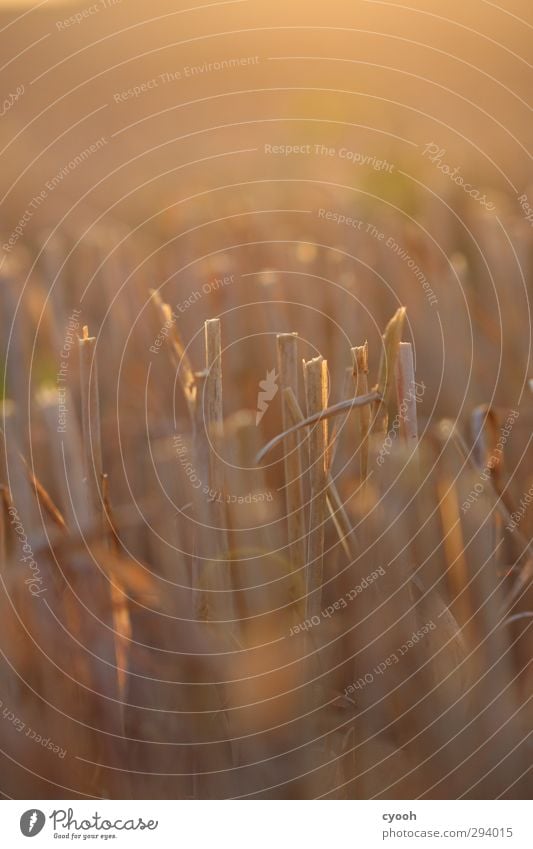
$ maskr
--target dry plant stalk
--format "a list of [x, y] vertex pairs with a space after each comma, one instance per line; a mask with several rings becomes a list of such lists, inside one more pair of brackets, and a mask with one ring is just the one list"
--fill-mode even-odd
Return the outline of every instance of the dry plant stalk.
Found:
[[[17, 449], [15, 453], [17, 454], [27, 479], [40, 506], [56, 526], [63, 532], [67, 532], [67, 524], [61, 512], [44, 486], [38, 478], [26, 460], [21, 451]], [[6, 436], [0, 427], [0, 432], [6, 439]]]
[[[376, 389], [377, 393], [383, 398], [383, 405], [386, 404], [394, 378], [396, 363], [404, 326], [406, 311], [406, 307], [400, 307], [388, 323], [383, 334], [382, 341], [382, 349]], [[383, 417], [382, 423], [384, 432], [388, 426], [388, 416], [385, 410], [382, 409]], [[376, 418], [380, 408], [378, 404], [376, 411]]]
[[34, 490], [36, 496], [39, 503], [57, 527], [63, 532], [67, 532], [68, 530], [64, 517], [43, 485], [36, 476], [29, 466], [24, 457], [20, 453], [20, 458], [26, 470], [28, 479]]
[[227, 528], [227, 513], [223, 499], [224, 493], [224, 468], [221, 456], [224, 437], [223, 395], [222, 384], [222, 361], [221, 326], [219, 318], [205, 321], [205, 337], [206, 377], [204, 389], [205, 432], [209, 447], [208, 455], [209, 473], [209, 487], [214, 496], [213, 505], [216, 521], [220, 529], [220, 535], [223, 552], [227, 553], [228, 549]]
[[9, 508], [11, 505], [8, 490], [6, 486], [2, 485], [0, 487], [0, 569], [3, 575], [5, 573], [5, 569], [8, 549], [7, 544], [8, 512]]
[[[439, 424], [439, 434], [441, 439], [446, 440], [451, 437], [456, 448], [461, 457], [478, 473], [484, 471], [476, 462], [463, 438], [455, 426], [454, 422], [444, 418]], [[506, 524], [510, 524], [512, 508], [510, 510], [495, 485], [493, 477], [489, 476], [487, 480], [488, 484], [486, 490], [486, 494], [490, 497], [494, 507], [500, 513]], [[513, 532], [521, 547], [523, 554], [528, 553], [530, 557], [533, 557], [533, 543], [528, 539], [524, 535], [519, 528], [515, 528]]]
[[511, 610], [517, 601], [519, 601], [529, 585], [533, 580], [533, 559], [528, 559], [521, 569], [517, 578], [513, 586], [505, 598], [498, 612], [498, 616], [502, 617], [503, 615]]
[[[124, 586], [114, 574], [109, 579], [113, 624], [113, 630], [115, 641], [115, 652], [117, 668], [117, 679], [120, 702], [124, 702], [126, 695], [127, 678], [132, 630], [130, 614]], [[121, 546], [114, 519], [109, 496], [109, 481], [107, 475], [103, 475], [102, 486], [103, 503], [108, 523], [110, 539], [110, 546], [118, 556], [121, 552]], [[121, 710], [124, 726], [124, 705], [121, 703]]]
[[[514, 512], [515, 507], [509, 486], [505, 485], [503, 472], [504, 468], [504, 449], [499, 444], [501, 430], [496, 413], [489, 405], [484, 404], [475, 408], [471, 416], [471, 427], [473, 442], [472, 454], [479, 468], [489, 477], [493, 488], [510, 515]], [[505, 532], [503, 518], [500, 511], [494, 510], [492, 526], [494, 539], [494, 548], [498, 565], [502, 565], [506, 562], [505, 549]]]
[[98, 384], [98, 376], [95, 356], [96, 338], [89, 336], [88, 326], [84, 326], [82, 337], [79, 341], [79, 353], [82, 417], [84, 472], [86, 484], [88, 491], [88, 500], [96, 515], [102, 518], [103, 512], [101, 485], [103, 471]]
[[[82, 337], [79, 341], [83, 439], [83, 450], [86, 480], [89, 490], [89, 502], [97, 524], [101, 526], [104, 543], [106, 551], [110, 551], [113, 545], [118, 546], [118, 539], [109, 511], [109, 501], [108, 480], [103, 471], [101, 428], [99, 401], [98, 376], [95, 357], [96, 339], [89, 336], [88, 327], [84, 325]], [[125, 645], [129, 640], [131, 630], [125, 595], [120, 586], [114, 585], [112, 581], [101, 576], [101, 582], [105, 581], [105, 589], [109, 594], [110, 601], [117, 690], [119, 697], [120, 722], [123, 729], [125, 724], [123, 698], [125, 691], [125, 671], [127, 660]]]
[[174, 319], [170, 305], [164, 302], [156, 290], [150, 289], [150, 294], [158, 319], [168, 332], [169, 344], [167, 348], [173, 367], [177, 370], [179, 382], [188, 405], [190, 416], [194, 417], [194, 407], [196, 396], [196, 389], [193, 369]]
[[[324, 528], [327, 510], [327, 495], [328, 427], [327, 420], [323, 419], [311, 431], [309, 437], [309, 469], [311, 492], [311, 497], [306, 576], [306, 613], [309, 618], [321, 611], [321, 592], [323, 573]], [[327, 362], [320, 356], [304, 363], [304, 375], [308, 416], [318, 415], [327, 409], [328, 386]]]
[[[295, 434], [289, 434], [284, 439], [284, 451], [285, 491], [288, 531], [292, 568], [299, 569], [304, 567], [306, 555], [306, 532], [303, 494], [300, 438]], [[298, 390], [298, 364], [297, 357], [298, 337], [296, 333], [277, 334], [279, 375], [282, 403], [282, 423], [284, 431], [297, 422], [293, 420], [289, 423], [288, 399], [285, 395], [285, 389], [291, 389], [296, 402]]]
[[[17, 454], [28, 481], [36, 497], [37, 502], [57, 527], [65, 533], [68, 529], [64, 517], [48, 492], [30, 467], [22, 453], [17, 450]], [[4, 433], [0, 427], [0, 432], [5, 437]]]
[[256, 463], [260, 463], [274, 448], [282, 442], [286, 436], [297, 432], [304, 428], [329, 419], [345, 414], [353, 409], [359, 408], [365, 405], [371, 405], [382, 401], [382, 397], [376, 392], [371, 392], [368, 395], [342, 401], [306, 418], [277, 435], [262, 448], [255, 459]]
[[472, 450], [475, 461], [480, 468], [484, 468], [488, 458], [488, 451], [487, 436], [485, 430], [485, 424], [490, 413], [490, 409], [488, 405], [480, 405], [472, 412], [470, 421], [473, 441], [473, 446]]
[[[355, 555], [350, 545], [350, 539], [355, 535], [340, 496], [330, 473], [327, 474], [327, 502], [331, 517], [339, 536], [339, 539], [349, 559], [353, 560]], [[288, 415], [288, 422], [292, 425], [303, 425], [305, 419], [294, 394], [291, 388], [287, 388], [284, 392]]]
[[210, 484], [217, 493], [222, 493], [224, 477], [220, 454], [223, 437], [223, 413], [221, 328], [219, 319], [212, 319], [205, 322], [205, 365], [207, 376], [205, 387], [205, 400], [204, 405], [206, 421], [206, 431], [211, 444], [211, 449], [209, 453], [210, 473]]
[[[353, 361], [353, 372], [355, 380], [355, 397], [366, 396], [368, 393], [368, 343], [366, 340], [364, 345], [351, 348]], [[358, 411], [359, 440], [360, 462], [360, 476], [362, 481], [366, 480], [368, 473], [368, 464], [369, 446], [368, 441], [371, 425], [371, 411], [369, 407], [363, 406]]]
[[[335, 461], [336, 455], [340, 440], [340, 435], [344, 426], [349, 419], [351, 410], [348, 410], [343, 422], [339, 419], [334, 423], [329, 438], [328, 456], [329, 460], [328, 465], [330, 474]], [[342, 399], [346, 401], [352, 401], [354, 396], [353, 389], [353, 372], [351, 367], [346, 367], [345, 371], [342, 395]]]
[[[19, 460], [23, 417], [11, 422], [13, 463], [6, 465], [0, 517], [0, 562], [6, 582], [20, 597], [29, 635], [40, 636], [40, 609], [21, 584], [18, 541], [7, 513], [12, 494], [37, 559], [47, 569], [50, 551], [88, 604], [87, 617], [65, 587], [48, 582], [67, 627], [66, 642], [60, 634], [58, 657], [72, 659], [66, 670], [101, 696], [90, 708], [92, 694], [86, 693], [74, 730], [75, 747], [95, 767], [90, 781], [71, 780], [76, 758], [44, 776], [37, 761], [29, 764], [45, 780], [59, 780], [81, 792], [121, 798], [131, 768], [132, 794], [183, 798], [187, 774], [193, 772], [194, 797], [334, 795], [341, 786], [351, 798], [367, 798], [397, 791], [400, 798], [478, 792], [477, 779], [497, 765], [496, 795], [528, 767], [512, 751], [523, 732], [514, 715], [526, 707], [528, 680], [514, 648], [515, 622], [497, 621], [509, 610], [527, 616], [517, 604], [533, 576], [532, 546], [518, 526], [509, 549], [525, 548], [516, 564], [516, 585], [505, 575], [500, 588], [494, 553], [494, 508], [505, 510], [495, 465], [486, 486], [491, 502], [477, 505], [460, 517], [463, 475], [440, 463], [421, 493], [416, 472], [403, 468], [411, 453], [399, 444], [383, 470], [369, 474], [374, 407], [380, 428], [393, 393], [409, 406], [402, 422], [402, 442], [418, 442], [412, 346], [400, 341], [404, 312], [399, 310], [386, 328], [376, 393], [368, 390], [368, 343], [352, 349], [353, 364], [341, 403], [327, 408], [326, 363], [321, 357], [304, 364], [307, 410], [298, 406], [297, 335], [283, 332], [277, 336], [282, 430], [260, 455], [283, 442], [284, 462], [265, 471], [252, 468], [260, 433], [254, 413], [241, 409], [253, 378], [251, 362], [239, 363], [229, 387], [222, 385], [220, 321], [205, 324], [206, 370], [195, 377], [170, 308], [153, 292], [151, 304], [168, 333], [165, 346], [190, 410], [192, 425], [183, 436], [183, 463], [169, 435], [173, 426], [167, 409], [157, 411], [155, 453], [145, 451], [138, 360], [145, 349], [137, 333], [130, 370], [124, 372], [132, 441], [115, 466], [112, 452], [104, 452], [118, 500], [113, 512], [102, 464], [94, 343], [86, 330], [80, 343], [83, 443], [74, 416], [63, 436], [57, 433], [57, 397], [49, 395], [31, 426], [37, 449], [49, 443], [49, 457], [37, 457], [37, 471], [59, 507]], [[337, 597], [337, 586], [326, 592], [322, 571], [339, 585], [339, 596], [381, 564], [386, 572], [357, 600], [303, 634], [296, 630], [304, 615], [301, 583], [285, 562], [287, 531], [293, 565], [306, 576], [306, 613], [310, 618]], [[404, 660], [351, 699], [339, 695], [418, 626], [432, 619], [437, 627]], [[332, 462], [350, 416], [359, 432], [357, 469], [343, 469], [343, 492], [349, 499], [346, 510], [332, 479]], [[446, 575], [454, 613], [464, 603], [460, 624], [475, 616], [478, 634], [464, 628], [468, 650], [475, 649], [477, 667], [459, 650], [457, 629], [434, 584]], [[494, 419], [480, 409], [473, 414], [480, 445], [476, 469], [483, 469], [495, 445]], [[68, 721], [69, 684], [49, 673], [36, 690], [42, 712], [48, 692], [57, 690], [59, 722]], [[38, 536], [39, 525], [25, 517], [25, 492], [60, 525], [65, 514], [66, 532]], [[339, 318], [323, 286], [314, 343], [341, 352], [323, 318]], [[285, 465], [286, 507], [277, 500], [236, 503], [233, 498], [283, 486], [280, 470]], [[41, 659], [21, 633], [21, 671], [38, 680]], [[114, 367], [129, 327], [125, 310], [117, 321], [120, 330], [104, 353]], [[304, 513], [303, 442], [310, 451], [310, 523]], [[130, 462], [141, 497], [130, 500], [118, 462]], [[469, 677], [482, 681], [467, 717], [456, 703], [470, 687]], [[229, 308], [240, 304], [239, 282], [219, 294]], [[111, 398], [112, 368], [100, 373], [102, 400]], [[94, 745], [77, 738], [79, 719], [95, 730]], [[127, 752], [99, 733], [107, 725], [119, 739], [128, 733]], [[178, 325], [196, 333], [198, 312], [191, 311]], [[4, 645], [16, 655], [18, 645], [3, 621]], [[118, 700], [131, 702], [125, 723], [119, 726]], [[277, 330], [294, 327], [288, 303]], [[185, 469], [189, 458], [202, 487], [196, 488]], [[169, 390], [163, 364], [157, 398]], [[223, 423], [222, 388], [233, 415]], [[191, 614], [190, 584], [202, 606]], [[254, 345], [254, 369], [268, 346]], [[63, 344], [63, 327], [56, 321], [54, 345]], [[359, 521], [358, 546], [349, 512]], [[221, 302], [202, 303], [216, 315]], [[324, 556], [325, 534], [335, 542]], [[515, 740], [501, 726], [502, 720], [515, 730]], [[82, 651], [68, 645], [69, 630]], [[343, 552], [327, 520], [331, 515]], [[514, 770], [500, 772], [508, 756]], [[110, 786], [93, 786], [107, 774]], [[88, 520], [79, 522], [81, 500]], [[218, 512], [229, 514], [228, 531]], [[217, 452], [235, 465], [225, 468]], [[105, 279], [111, 296], [114, 274]], [[329, 359], [341, 372], [346, 363]], [[42, 620], [43, 650], [48, 639]], [[363, 774], [358, 793], [353, 780]], [[29, 400], [18, 386], [19, 400]]]
[[459, 502], [456, 487], [450, 476], [444, 474], [437, 479], [438, 505], [441, 519], [443, 535], [443, 544], [447, 565], [446, 579], [449, 590], [455, 617], [460, 624], [468, 621], [471, 614], [468, 592], [468, 583], [469, 579], [460, 514]]
[[412, 343], [400, 342], [396, 367], [396, 391], [398, 407], [400, 414], [400, 425], [402, 438], [409, 448], [415, 449], [418, 443], [417, 398]]
[[13, 402], [5, 401], [3, 405], [3, 426], [0, 430], [0, 435], [3, 440], [4, 453], [3, 457], [4, 467], [3, 471], [9, 486], [9, 496], [22, 520], [26, 530], [38, 544], [47, 538], [47, 533], [43, 528], [42, 519], [34, 487], [28, 476], [22, 453], [19, 449], [20, 424], [16, 406]]
[[[209, 482], [210, 469], [209, 464], [209, 443], [206, 430], [206, 419], [204, 413], [204, 401], [208, 376], [207, 370], [203, 370], [195, 373], [194, 378], [197, 389], [197, 394], [195, 406], [195, 415], [193, 423], [193, 438], [195, 463], [199, 479], [203, 482]], [[200, 512], [205, 513], [205, 509]]]
[[[333, 424], [332, 430], [330, 435], [329, 452], [329, 465], [330, 471], [333, 466], [339, 443], [341, 431], [349, 416], [348, 413], [346, 418], [343, 422], [339, 420]], [[342, 396], [342, 400], [352, 400], [354, 396], [353, 387], [353, 373], [352, 368], [346, 366], [344, 377]]]
[[[197, 392], [194, 428], [194, 454], [197, 476], [203, 482], [208, 482], [209, 491], [204, 493], [205, 483], [197, 493], [196, 503], [199, 526], [196, 530], [196, 540], [193, 573], [193, 586], [195, 598], [195, 614], [198, 619], [205, 621], [220, 620], [235, 621], [235, 608], [230, 577], [229, 548], [225, 518], [226, 513], [221, 490], [216, 488], [212, 476], [212, 462], [213, 448], [208, 436], [208, 418], [204, 411], [204, 397], [207, 401], [209, 371], [194, 373]], [[214, 540], [215, 550], [209, 547]]]

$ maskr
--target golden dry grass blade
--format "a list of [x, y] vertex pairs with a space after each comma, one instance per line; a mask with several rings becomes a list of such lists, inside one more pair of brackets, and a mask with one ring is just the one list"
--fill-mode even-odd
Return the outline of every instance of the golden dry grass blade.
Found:
[[107, 544], [103, 544], [101, 538], [90, 545], [90, 551], [92, 556], [102, 569], [111, 582], [115, 581], [130, 595], [144, 604], [154, 605], [159, 609], [165, 609], [165, 600], [161, 595], [158, 583], [152, 575], [149, 567], [141, 562], [137, 561], [126, 555], [112, 550]]
[[[37, 404], [42, 416], [50, 453], [50, 460], [53, 470], [56, 487], [60, 497], [61, 511], [71, 532], [78, 526], [85, 529], [89, 523], [89, 515], [86, 488], [84, 484], [83, 453], [82, 442], [77, 416], [71, 415], [66, 426], [58, 427], [60, 408], [58, 389], [41, 388], [37, 395]], [[74, 411], [74, 403], [71, 393], [65, 388], [63, 398], [64, 406], [70, 411]]]
[[8, 544], [8, 510], [11, 505], [7, 487], [2, 485], [0, 488], [0, 569], [4, 572], [7, 558]]

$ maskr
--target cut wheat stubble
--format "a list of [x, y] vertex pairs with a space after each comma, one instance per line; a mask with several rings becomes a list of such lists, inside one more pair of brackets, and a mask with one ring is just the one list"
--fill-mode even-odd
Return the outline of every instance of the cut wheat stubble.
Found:
[[[353, 374], [355, 381], [355, 396], [359, 397], [368, 395], [368, 343], [366, 340], [364, 345], [355, 347], [351, 349], [353, 364]], [[369, 447], [368, 442], [371, 426], [371, 410], [365, 405], [358, 410], [359, 447], [360, 455], [360, 473], [361, 481], [364, 482], [368, 475], [368, 463]]]
[[[301, 439], [295, 432], [284, 437], [285, 496], [287, 516], [288, 534], [292, 568], [298, 570], [304, 567], [306, 556], [306, 531], [303, 490], [301, 451]], [[298, 337], [296, 333], [277, 335], [279, 376], [281, 392], [282, 423], [284, 431], [297, 422], [292, 419], [285, 390], [291, 389], [295, 402], [298, 396], [298, 361], [297, 357]]]

